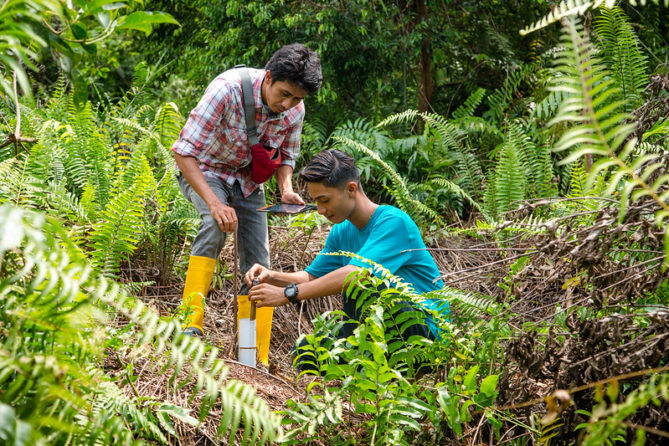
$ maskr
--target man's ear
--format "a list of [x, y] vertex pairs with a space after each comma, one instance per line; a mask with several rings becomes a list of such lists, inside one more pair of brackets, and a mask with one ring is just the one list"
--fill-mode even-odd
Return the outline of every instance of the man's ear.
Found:
[[350, 197], [352, 197], [357, 193], [358, 189], [358, 183], [354, 181], [349, 181], [346, 187], [346, 190]]
[[271, 73], [269, 70], [267, 70], [265, 76], [265, 83], [266, 81], [268, 85], [272, 85], [273, 83]]

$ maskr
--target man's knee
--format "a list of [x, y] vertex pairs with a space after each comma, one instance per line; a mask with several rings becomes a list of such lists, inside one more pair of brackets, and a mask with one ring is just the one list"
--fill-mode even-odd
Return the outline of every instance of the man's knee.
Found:
[[217, 258], [225, 243], [226, 237], [226, 233], [220, 229], [220, 227], [210, 214], [208, 214], [203, 216], [199, 227], [198, 233], [193, 243], [192, 255], [205, 256], [203, 257]]

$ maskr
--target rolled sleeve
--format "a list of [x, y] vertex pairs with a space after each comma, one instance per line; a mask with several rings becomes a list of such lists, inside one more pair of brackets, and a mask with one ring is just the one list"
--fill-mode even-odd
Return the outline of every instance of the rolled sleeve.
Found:
[[295, 169], [296, 160], [300, 151], [300, 146], [303, 123], [303, 114], [302, 118], [296, 121], [287, 133], [283, 143], [280, 148], [282, 157], [281, 165], [287, 165]]

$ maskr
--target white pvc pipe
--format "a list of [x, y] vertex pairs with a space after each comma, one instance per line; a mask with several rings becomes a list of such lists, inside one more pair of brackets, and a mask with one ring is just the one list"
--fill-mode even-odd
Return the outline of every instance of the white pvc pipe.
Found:
[[252, 367], [256, 368], [256, 320], [244, 319], [239, 319], [239, 345], [238, 354], [239, 362]]

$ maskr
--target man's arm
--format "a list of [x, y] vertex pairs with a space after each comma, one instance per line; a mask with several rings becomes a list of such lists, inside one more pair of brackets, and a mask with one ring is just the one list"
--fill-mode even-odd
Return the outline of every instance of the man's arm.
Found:
[[300, 195], [294, 192], [292, 184], [292, 178], [293, 168], [288, 165], [280, 165], [276, 171], [275, 175], [278, 187], [281, 194], [281, 199], [282, 203], [291, 204], [305, 204]]
[[212, 216], [224, 232], [233, 232], [237, 222], [236, 212], [233, 208], [223, 204], [208, 185], [195, 157], [187, 156], [183, 156], [177, 153], [174, 153], [175, 160], [181, 172], [184, 177], [195, 191], [205, 202], [209, 208]]
[[259, 264], [255, 264], [245, 273], [244, 280], [250, 287], [253, 281], [257, 279], [261, 283], [266, 283], [280, 287], [284, 287], [291, 283], [295, 283], [297, 284], [307, 282], [314, 279], [316, 277], [304, 271], [294, 272], [282, 272], [270, 270]]
[[[287, 275], [283, 278], [296, 277], [304, 278], [304, 275], [296, 276], [299, 274], [307, 274], [310, 280], [303, 282], [287, 282], [289, 283], [298, 283], [298, 300], [306, 300], [341, 293], [343, 287], [349, 274], [354, 271], [362, 269], [353, 265], [347, 265], [318, 278], [310, 275], [304, 271], [297, 273], [280, 273]], [[249, 295], [249, 299], [256, 302], [256, 307], [273, 307], [285, 305], [289, 301], [285, 298], [283, 286], [276, 286], [269, 283], [261, 283], [250, 290]]]

